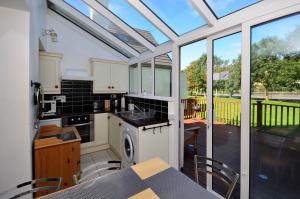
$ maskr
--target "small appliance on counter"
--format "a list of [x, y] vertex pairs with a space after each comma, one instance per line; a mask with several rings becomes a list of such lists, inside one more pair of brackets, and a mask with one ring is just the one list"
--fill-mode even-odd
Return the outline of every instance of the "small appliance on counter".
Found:
[[56, 100], [44, 100], [43, 103], [42, 110], [42, 114], [46, 116], [48, 116], [55, 115], [56, 113]]
[[111, 101], [109, 100], [105, 100], [104, 103], [104, 107], [105, 111], [110, 111], [110, 105]]
[[96, 112], [100, 111], [100, 102], [98, 101], [94, 101], [93, 104], [93, 111]]

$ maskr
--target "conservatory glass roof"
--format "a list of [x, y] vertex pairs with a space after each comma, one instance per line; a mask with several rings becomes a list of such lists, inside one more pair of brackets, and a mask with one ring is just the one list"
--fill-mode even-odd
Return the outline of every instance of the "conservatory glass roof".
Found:
[[232, 0], [228, 1], [222, 0], [204, 0], [206, 3], [217, 17], [220, 18], [225, 16], [242, 9], [258, 2], [262, 0]]
[[170, 27], [177, 35], [181, 35], [185, 33], [195, 29], [206, 24], [206, 22], [197, 12], [190, 3], [189, 0], [142, 0], [142, 1], [147, 7]]
[[170, 39], [159, 30], [143, 16], [136, 10], [125, 0], [96, 0], [100, 3], [121, 19], [126, 23], [128, 24], [135, 30], [143, 36], [143, 37], [154, 45], [157, 46], [160, 44], [167, 42]]
[[135, 39], [121, 29], [115, 24], [103, 15], [93, 9], [81, 0], [64, 0], [64, 1], [83, 14], [88, 17], [103, 28], [110, 32], [112, 34], [119, 39], [140, 53], [147, 51], [148, 49]]
[[148, 51], [154, 52], [157, 47], [164, 43], [180, 41], [183, 45], [185, 40], [189, 37], [189, 34], [194, 35], [202, 29], [210, 28], [221, 18], [257, 3], [262, 2], [262, 0], [167, 0], [65, 0], [61, 1], [53, 0], [47, 0], [49, 8], [110, 47], [127, 57], [137, 57], [141, 54]]

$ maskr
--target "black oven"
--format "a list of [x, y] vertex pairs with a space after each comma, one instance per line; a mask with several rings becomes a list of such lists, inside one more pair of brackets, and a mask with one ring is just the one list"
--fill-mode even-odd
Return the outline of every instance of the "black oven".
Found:
[[76, 127], [76, 128], [79, 133], [81, 137], [81, 143], [93, 142], [94, 140], [94, 115], [92, 114], [90, 115], [77, 115], [67, 116], [62, 118], [62, 126], [65, 127]]

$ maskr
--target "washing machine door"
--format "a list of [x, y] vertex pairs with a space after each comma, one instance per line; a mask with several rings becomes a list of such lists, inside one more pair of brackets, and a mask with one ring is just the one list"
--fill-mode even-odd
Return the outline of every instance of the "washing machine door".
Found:
[[124, 138], [124, 142], [123, 145], [124, 143], [123, 151], [125, 159], [128, 163], [133, 163], [134, 161], [134, 151], [133, 142], [129, 134], [126, 133]]

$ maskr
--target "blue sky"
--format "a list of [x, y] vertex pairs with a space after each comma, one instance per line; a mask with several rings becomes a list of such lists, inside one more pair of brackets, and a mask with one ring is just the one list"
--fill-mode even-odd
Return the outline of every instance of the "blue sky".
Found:
[[261, 0], [206, 0], [206, 1], [218, 17], [222, 17], [223, 16], [231, 13], [235, 11], [248, 6]]

